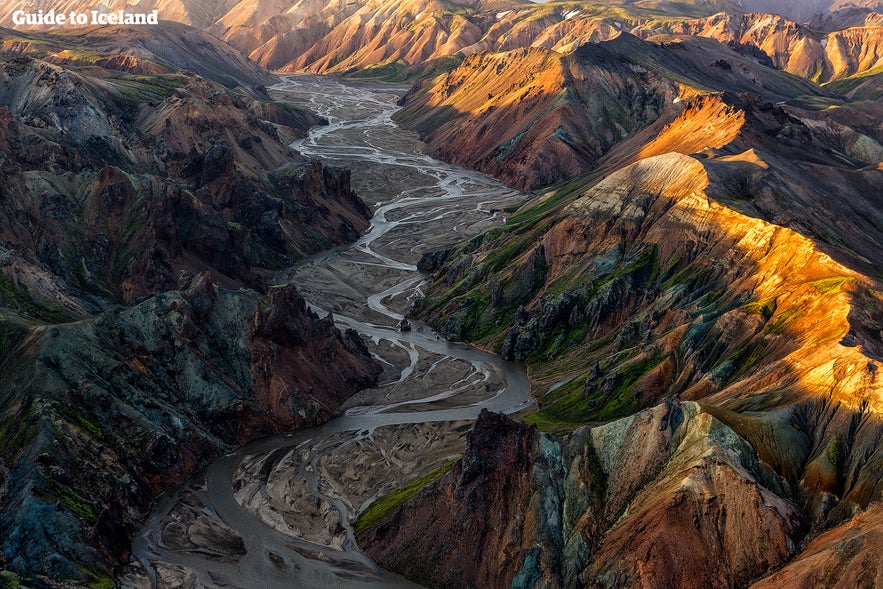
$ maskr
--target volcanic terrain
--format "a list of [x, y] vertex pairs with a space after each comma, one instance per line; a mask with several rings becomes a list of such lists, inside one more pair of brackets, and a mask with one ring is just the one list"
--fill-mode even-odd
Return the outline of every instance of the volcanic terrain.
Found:
[[[380, 323], [407, 315], [419, 326], [525, 365], [537, 406], [512, 417], [482, 410], [457, 461], [447, 461], [465, 426], [359, 432], [373, 444], [357, 468], [376, 461], [414, 481], [382, 497], [371, 497], [380, 469], [352, 488], [338, 520], [271, 453], [242, 461], [236, 496], [260, 517], [334, 543], [356, 532], [361, 548], [385, 568], [429, 587], [606, 588], [883, 587], [880, 563], [883, 451], [883, 19], [878, 1], [532, 2], [511, 0], [197, 1], [107, 3], [107, 8], [159, 9], [166, 23], [156, 29], [0, 30], [0, 566], [41, 586], [107, 586], [154, 498], [238, 445], [262, 435], [320, 424], [383, 373], [387, 401], [405, 403], [410, 372], [434, 370], [412, 345], [390, 355], [409, 367], [380, 366]], [[350, 172], [301, 157], [287, 145], [325, 119], [271, 97], [265, 87], [280, 79], [261, 68], [414, 82], [393, 120], [425, 141], [427, 153], [533, 192], [523, 205], [476, 204], [481, 223], [442, 225], [455, 211], [422, 202], [428, 184], [403, 189], [437, 225], [423, 244], [386, 201], [385, 186], [371, 186], [380, 211], [372, 231], [401, 230], [381, 253], [362, 242], [355, 261], [320, 266], [305, 295], [347, 311], [372, 343], [314, 313], [294, 285], [269, 287], [271, 275], [310, 255], [358, 239], [372, 213], [352, 189]], [[472, 172], [451, 168], [432, 176], [431, 159], [413, 149], [393, 157], [395, 184], [415, 170], [462, 192]], [[355, 476], [344, 457], [334, 455], [315, 488]], [[211, 529], [240, 557], [246, 543], [218, 519]], [[189, 503], [176, 513], [177, 523], [212, 517]], [[397, 284], [413, 263], [392, 258], [403, 250], [424, 274]], [[466, 396], [492, 392], [490, 371]], [[474, 367], [469, 362], [440, 369], [430, 380]], [[416, 444], [421, 436], [435, 448], [421, 464]], [[365, 153], [384, 156], [367, 126]], [[7, 23], [16, 2], [0, 2], [0, 22]], [[66, 0], [64, 10], [85, 10], [85, 2]]]

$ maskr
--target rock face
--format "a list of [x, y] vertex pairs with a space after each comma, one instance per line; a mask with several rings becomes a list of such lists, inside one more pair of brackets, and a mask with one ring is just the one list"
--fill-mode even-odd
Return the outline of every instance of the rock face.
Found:
[[[310, 312], [294, 286], [266, 288], [263, 275], [322, 248], [354, 240], [371, 213], [350, 187], [349, 172], [306, 160], [288, 148], [282, 136], [302, 134], [320, 119], [311, 114], [254, 97], [267, 94], [258, 84], [275, 78], [216, 41], [203, 40], [177, 56], [179, 66], [200, 70], [206, 77], [170, 68], [171, 61], [156, 57], [188, 35], [183, 26], [158, 29], [155, 39], [125, 31], [93, 31], [72, 48], [66, 35], [31, 34], [3, 44], [0, 60], [0, 569], [12, 571], [42, 586], [106, 586], [114, 566], [127, 559], [131, 537], [158, 493], [181, 482], [222, 453], [259, 436], [327, 421], [344, 399], [375, 382], [381, 370], [356, 334], [338, 332], [331, 317], [321, 318]], [[131, 33], [135, 57], [111, 53]], [[227, 88], [209, 80], [232, 74]]]
[[[469, 437], [467, 451], [450, 472], [423, 489], [390, 518], [363, 533], [359, 544], [384, 566], [434, 587], [713, 587], [874, 587], [879, 581], [879, 562], [872, 556], [880, 534], [880, 503], [874, 503], [848, 523], [822, 534], [801, 550], [798, 545], [809, 526], [807, 515], [787, 492], [790, 482], [774, 472], [746, 438], [697, 403], [671, 401], [603, 426], [581, 428], [560, 439], [499, 415], [483, 413]], [[750, 585], [755, 579], [769, 575], [791, 559], [795, 560], [763, 581]]]
[[[390, 521], [370, 531], [359, 543], [385, 567], [432, 586], [508, 586], [513, 575], [511, 571], [520, 555], [522, 539], [506, 532], [511, 523], [522, 518], [535, 487], [528, 473], [537, 454], [538, 435], [535, 428], [484, 411], [470, 435], [467, 452], [450, 473], [423, 491]], [[475, 554], [487, 554], [488, 558], [475, 558]], [[479, 513], [486, 515], [485, 519], [474, 518]], [[425, 534], [426, 529], [434, 529], [434, 534]]]
[[[435, 587], [647, 587], [724, 588], [743, 585], [777, 567], [794, 553], [805, 520], [796, 504], [778, 496], [784, 482], [766, 469], [748, 442], [696, 404], [673, 401], [597, 428], [580, 428], [562, 440], [498, 415], [482, 414], [470, 435], [466, 454], [452, 471], [423, 490], [394, 516], [360, 538], [361, 545], [381, 564]], [[424, 533], [431, 524], [434, 534]]]
[[355, 334], [341, 334], [330, 321], [307, 311], [293, 287], [273, 288], [266, 300], [253, 291], [230, 291], [214, 286], [203, 273], [181, 291], [169, 292], [122, 311], [111, 311], [82, 322], [33, 329], [3, 357], [0, 384], [2, 419], [3, 510], [1, 517], [3, 568], [49, 580], [90, 581], [89, 575], [107, 577], [113, 564], [127, 559], [130, 536], [158, 493], [183, 480], [219, 454], [258, 436], [321, 422], [331, 416], [340, 401], [372, 383], [381, 370]]
[[[229, 287], [245, 286], [261, 290], [260, 271], [281, 268], [298, 258], [353, 239], [366, 226], [370, 211], [350, 189], [348, 172], [305, 161], [283, 143], [277, 126], [258, 117], [262, 115], [285, 124], [296, 125], [295, 134], [320, 120], [287, 107], [232, 94], [213, 83], [178, 74], [135, 77], [114, 71], [63, 67], [25, 56], [3, 62], [0, 100], [2, 141], [9, 147], [0, 166], [4, 188], [0, 211], [2, 241], [16, 252], [2, 271], [6, 278], [37, 299], [52, 294], [43, 303], [79, 314], [91, 294], [131, 303], [176, 286], [180, 272], [196, 273], [208, 268], [213, 280]], [[63, 285], [51, 293], [29, 291], [27, 276], [38, 269], [54, 274]]]
[[[777, 2], [766, 0], [709, 0], [672, 3], [666, 0], [652, 0], [574, 4], [566, 3], [535, 4], [526, 0], [511, 0], [442, 2], [435, 0], [290, 1], [262, 2], [251, 0], [212, 2], [190, 0], [140, 0], [139, 10], [159, 9], [161, 20], [177, 21], [209, 31], [273, 71], [345, 72], [359, 70], [394, 77], [430, 72], [475, 53], [508, 51], [521, 48], [540, 48], [568, 54], [583, 43], [608, 40], [625, 31], [648, 37], [675, 29], [689, 29], [692, 33], [714, 37], [767, 57], [787, 71], [826, 80], [873, 70], [879, 63], [879, 24], [883, 8], [878, 0], [824, 0]], [[81, 0], [33, 0], [32, 9], [61, 9], [65, 12], [94, 8]], [[0, 1], [0, 23], [10, 27], [12, 12], [20, 7], [16, 1]], [[105, 1], [106, 10], [125, 9], [128, 4], [122, 0]], [[812, 19], [814, 28], [832, 32], [824, 39], [801, 24]]]
[[293, 288], [276, 288], [270, 290], [266, 307], [257, 309], [248, 331], [248, 340], [251, 353], [251, 380], [256, 400], [272, 417], [269, 427], [277, 431], [312, 425], [331, 416], [340, 404], [355, 392], [371, 383], [371, 379], [365, 376], [380, 374], [375, 363], [368, 361], [370, 354], [359, 336], [350, 329], [342, 335], [335, 327], [331, 314], [321, 320], [306, 308], [306, 303]]

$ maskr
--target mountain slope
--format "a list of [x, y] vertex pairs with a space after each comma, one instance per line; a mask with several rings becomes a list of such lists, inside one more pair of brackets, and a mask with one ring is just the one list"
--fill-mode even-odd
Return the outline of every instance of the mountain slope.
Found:
[[[135, 4], [114, 0], [106, 4], [105, 10], [158, 8], [161, 19], [193, 24], [222, 38], [264, 66], [278, 71], [351, 72], [358, 70], [390, 77], [420, 75], [426, 68], [450, 67], [450, 62], [481, 51], [498, 52], [533, 47], [568, 53], [585, 42], [608, 40], [624, 30], [648, 38], [660, 32], [706, 35], [767, 56], [779, 67], [802, 76], [824, 81], [873, 70], [880, 60], [880, 5], [878, 1], [856, 2], [774, 3], [756, 1], [743, 3], [721, 0], [694, 2], [560, 2], [541, 4], [520, 0], [490, 2], [426, 0], [371, 0], [326, 2], [279, 0], [268, 2], [241, 1], [213, 3], [141, 1]], [[0, 23], [9, 26], [17, 3], [0, 0]], [[79, 0], [65, 2], [64, 11], [93, 8]], [[33, 8], [59, 8], [46, 0], [38, 0]], [[813, 29], [799, 25], [815, 16]], [[188, 52], [178, 44], [172, 44], [179, 53]], [[828, 33], [819, 35], [819, 26]]]
[[[719, 588], [742, 587], [771, 572], [794, 556], [807, 522], [795, 502], [779, 497], [789, 484], [770, 471], [745, 438], [696, 403], [672, 401], [604, 426], [579, 429], [561, 439], [498, 415], [483, 413], [470, 434], [466, 453], [450, 472], [427, 486], [386, 521], [361, 533], [360, 542], [379, 563], [430, 586], [529, 587], [650, 587]], [[882, 569], [871, 554], [879, 535], [879, 502], [847, 524], [818, 538], [791, 565], [753, 587], [782, 586], [783, 582], [809, 581], [808, 586], [873, 586]]]
[[[359, 539], [372, 556], [384, 565], [432, 586], [574, 586], [577, 582], [592, 587], [741, 587], [797, 558], [792, 578], [799, 577], [801, 539], [847, 520], [881, 496], [883, 387], [878, 376], [883, 356], [883, 293], [882, 285], [836, 262], [799, 233], [735, 211], [720, 201], [740, 190], [739, 168], [764, 164], [750, 153], [708, 161], [671, 153], [645, 158], [606, 177], [556, 214], [531, 218], [549, 205], [541, 201], [514, 215], [510, 227], [464, 246], [435, 272], [436, 282], [419, 314], [450, 335], [497, 347], [504, 356], [527, 361], [541, 410], [524, 420], [567, 435], [563, 442], [536, 433], [523, 424], [493, 425], [479, 419], [461, 464]], [[848, 581], [848, 567], [832, 571], [831, 584]], [[431, 535], [422, 534], [428, 521], [445, 522]], [[862, 564], [873, 578], [876, 564]]]
[[737, 48], [756, 48], [766, 55], [776, 67], [802, 77], [822, 83], [861, 73], [878, 70], [883, 64], [883, 27], [877, 26], [850, 27], [824, 34], [799, 25], [784, 18], [763, 14], [730, 15], [722, 14], [708, 18], [692, 20], [675, 23], [661, 29], [673, 33], [694, 35], [713, 38]]
[[263, 86], [276, 83], [278, 79], [231, 47], [211, 36], [193, 28], [172, 22], [165, 22], [149, 28], [127, 27], [91, 27], [47, 33], [24, 32], [0, 28], [0, 53], [8, 58], [25, 55], [53, 62], [60, 65], [81, 66], [93, 64], [109, 69], [132, 73], [173, 73], [181, 69], [193, 72], [231, 89], [237, 88], [242, 92], [266, 98]]
[[125, 311], [112, 311], [81, 322], [49, 327], [31, 327], [2, 320], [5, 336], [12, 325], [20, 330], [0, 365], [0, 413], [3, 500], [0, 564], [21, 575], [40, 578], [40, 586], [61, 586], [65, 581], [86, 585], [111, 577], [113, 566], [127, 559], [131, 536], [159, 493], [180, 482], [228, 450], [258, 436], [318, 423], [330, 417], [341, 401], [372, 382], [380, 370], [356, 334], [340, 335], [330, 318], [321, 319], [309, 312], [293, 287], [272, 289], [266, 299], [252, 291], [227, 291], [213, 286], [206, 275], [199, 275], [179, 291], [159, 295]]
[[[0, 61], [0, 387], [0, 565], [40, 587], [106, 586], [116, 565], [127, 560], [131, 536], [158, 494], [184, 480], [219, 455], [260, 435], [312, 425], [328, 419], [344, 399], [375, 381], [380, 369], [356, 334], [338, 332], [331, 317], [318, 318], [293, 287], [267, 289], [264, 275], [326, 247], [353, 240], [371, 213], [349, 186], [349, 172], [305, 160], [286, 145], [322, 119], [288, 105], [255, 98], [272, 76], [215, 40], [178, 53], [173, 44], [189, 36], [184, 26], [169, 26], [156, 39], [128, 29], [90, 31], [89, 36], [5, 33]], [[164, 50], [174, 54], [175, 67], [160, 56]]]
[[606, 42], [585, 44], [566, 56], [546, 49], [518, 50], [496, 54], [481, 53], [471, 56], [452, 72], [416, 86], [404, 101], [404, 109], [395, 115], [397, 122], [420, 133], [434, 155], [496, 176], [508, 183], [531, 190], [590, 170], [612, 147], [658, 120], [671, 120], [686, 97], [711, 91], [753, 92], [774, 103], [821, 92], [810, 83], [763, 66], [711, 40], [672, 36], [653, 44], [623, 33]]
[[[229, 286], [245, 285], [261, 289], [258, 270], [279, 268], [295, 259], [352, 238], [367, 225], [368, 210], [348, 187], [348, 173], [305, 162], [285, 145], [278, 133], [300, 134], [318, 118], [281, 105], [231, 95], [226, 88], [181, 74], [133, 74], [96, 65], [55, 65], [23, 55], [3, 62], [0, 104], [6, 110], [1, 133], [9, 150], [3, 160], [4, 200], [0, 207], [4, 240], [27, 264], [48, 269], [67, 285], [61, 289], [109, 297], [128, 303], [176, 286], [179, 272], [210, 270], [213, 279]], [[157, 63], [143, 58], [136, 65], [142, 73]], [[76, 308], [62, 300], [49, 300], [52, 304]], [[291, 127], [279, 127], [263, 119], [268, 118]], [[66, 37], [43, 37], [56, 44]], [[9, 277], [24, 286], [23, 279]]]
[[883, 13], [883, 2], [877, 0], [776, 0], [740, 0], [741, 5], [746, 11], [778, 14], [799, 22], [807, 22], [824, 15], [829, 15], [857, 9], [867, 12], [874, 11]]
[[[880, 261], [883, 181], [879, 120], [870, 101], [849, 102], [708, 39], [659, 36], [657, 45], [624, 36], [573, 53], [603, 58], [577, 104], [589, 112], [608, 101], [609, 79], [642, 73], [618, 64], [642, 67], [644, 91], [671, 89], [659, 113], [610, 144], [585, 173], [551, 188], [509, 215], [507, 225], [446, 251], [427, 254], [420, 264], [432, 283], [412, 312], [452, 339], [470, 341], [527, 365], [540, 410], [522, 420], [565, 437], [546, 436], [526, 425], [487, 415], [476, 424], [463, 460], [388, 517], [361, 532], [360, 543], [382, 564], [431, 586], [534, 587], [743, 587], [770, 576], [766, 583], [805, 582], [810, 586], [846, 586], [857, 577], [871, 587], [881, 570], [858, 542], [876, 542], [876, 513], [883, 482], [883, 390], [879, 376], [883, 354], [883, 271]], [[508, 83], [514, 96], [525, 93], [538, 66], [517, 67], [514, 53], [471, 57], [459, 68], [416, 91], [402, 114], [431, 139], [474, 144], [484, 121], [501, 121], [509, 102], [479, 95], [485, 79]], [[520, 158], [497, 164], [500, 176], [518, 179], [526, 157], [543, 167], [543, 142], [533, 137]], [[543, 129], [545, 142], [555, 138], [542, 124], [552, 100], [532, 110], [537, 117], [519, 129]], [[432, 536], [420, 531], [439, 521]], [[509, 66], [493, 74], [495, 60]], [[486, 159], [465, 162], [480, 168]]]

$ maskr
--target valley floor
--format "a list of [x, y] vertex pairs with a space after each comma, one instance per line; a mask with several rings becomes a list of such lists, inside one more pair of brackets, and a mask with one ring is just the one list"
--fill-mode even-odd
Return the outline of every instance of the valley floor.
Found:
[[376, 209], [370, 230], [354, 244], [314, 256], [278, 276], [276, 282], [292, 282], [320, 315], [332, 312], [338, 327], [356, 329], [385, 368], [378, 387], [358, 393], [345, 404], [342, 416], [318, 428], [257, 441], [222, 459], [184, 486], [164, 496], [134, 543], [135, 564], [126, 567], [118, 579], [125, 587], [149, 587], [154, 579], [160, 587], [199, 585], [210, 587], [312, 587], [415, 586], [380, 569], [356, 547], [353, 526], [354, 517], [376, 498], [448, 465], [463, 452], [466, 434], [482, 408], [512, 413], [532, 406], [524, 367], [467, 346], [447, 343], [425, 325], [415, 324], [411, 332], [398, 332], [397, 323], [419, 293], [423, 281], [415, 266], [423, 253], [450, 246], [505, 221], [505, 209], [522, 201], [525, 196], [486, 176], [429, 158], [415, 135], [396, 126], [390, 118], [403, 87], [349, 85], [317, 76], [291, 77], [273, 90], [279, 98], [311, 108], [331, 121], [293, 146], [306, 155], [351, 168], [354, 189]]

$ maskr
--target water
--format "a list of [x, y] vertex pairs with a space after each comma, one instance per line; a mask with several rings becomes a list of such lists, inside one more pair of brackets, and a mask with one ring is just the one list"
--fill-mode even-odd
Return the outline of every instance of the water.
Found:
[[[258, 588], [365, 587], [415, 587], [413, 583], [380, 569], [357, 547], [350, 523], [350, 507], [318, 472], [319, 461], [330, 452], [345, 452], [355, 443], [370, 439], [384, 426], [474, 420], [482, 409], [512, 413], [532, 404], [525, 368], [469, 346], [446, 341], [428, 327], [415, 321], [412, 331], [401, 333], [394, 327], [403, 316], [401, 306], [420, 294], [424, 279], [415, 268], [421, 252], [450, 245], [504, 220], [503, 208], [525, 197], [491, 178], [426, 156], [417, 137], [398, 128], [391, 120], [401, 88], [344, 84], [332, 78], [294, 75], [273, 89], [329, 118], [330, 125], [316, 129], [293, 145], [300, 153], [353, 169], [353, 180], [361, 195], [376, 206], [370, 228], [356, 243], [311, 257], [276, 277], [277, 283], [293, 281], [318, 313], [333, 312], [338, 327], [354, 329], [371, 342], [379, 359], [395, 365], [398, 376], [392, 383], [412, 392], [406, 398], [387, 400], [380, 394], [319, 427], [258, 440], [220, 459], [183, 486], [161, 496], [149, 518], [133, 541], [133, 557], [143, 564], [152, 583], [157, 581], [157, 562], [182, 567], [198, 586]], [[303, 477], [307, 491], [336, 510], [343, 529], [332, 542], [306, 541], [276, 529], [237, 500], [236, 488], [253, 483], [256, 493], [268, 493], [274, 473], [285, 478]], [[200, 547], [168, 546], [162, 535], [170, 512], [187, 500], [207, 519], [218, 520], [236, 531], [247, 551], [240, 559], [225, 558], [223, 546], [204, 541]], [[447, 382], [429, 382], [416, 374], [421, 360], [432, 361], [431, 371], [447, 363], [467, 363], [471, 369]], [[261, 466], [267, 480], [242, 481], [242, 472], [250, 472], [251, 465]], [[384, 358], [382, 350], [398, 350], [398, 355]]]

